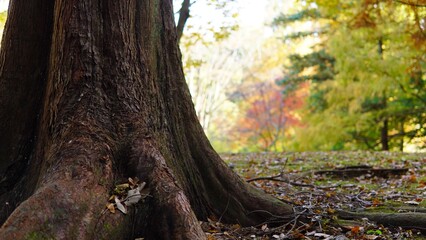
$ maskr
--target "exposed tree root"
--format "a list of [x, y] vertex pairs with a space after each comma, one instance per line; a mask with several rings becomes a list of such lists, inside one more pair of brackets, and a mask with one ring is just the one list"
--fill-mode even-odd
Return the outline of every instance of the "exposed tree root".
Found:
[[366, 218], [370, 220], [386, 226], [392, 226], [396, 227], [397, 226], [405, 228], [413, 228], [421, 230], [424, 232], [426, 231], [426, 213], [413, 212], [403, 213], [372, 213], [362, 212], [364, 213], [341, 211], [336, 211], [339, 218], [350, 220], [357, 219]]
[[148, 239], [202, 239], [206, 238], [201, 226], [192, 209], [190, 203], [183, 190], [179, 185], [171, 169], [168, 167], [164, 158], [158, 150], [150, 143], [148, 139], [140, 138], [135, 141], [131, 162], [135, 163], [138, 176], [141, 179], [147, 179], [153, 200], [153, 209], [150, 218], [150, 222], [147, 229], [152, 229], [145, 233]]
[[[95, 227], [105, 206], [112, 181], [111, 157], [107, 154], [108, 150], [105, 144], [100, 146], [89, 138], [80, 138], [79, 141], [74, 141], [58, 145], [57, 152], [52, 158], [56, 160], [45, 172], [39, 186], [33, 194], [16, 208], [0, 229], [0, 236], [4, 239], [24, 239], [34, 237], [61, 239], [89, 239], [105, 235], [109, 239], [115, 234], [121, 234], [116, 231], [107, 232], [104, 228], [99, 229], [100, 234], [95, 232]], [[111, 229], [115, 229], [123, 223], [123, 216], [115, 215], [103, 220], [103, 223]], [[97, 150], [87, 151], [84, 147]]]
[[[210, 210], [210, 214], [214, 215], [223, 222], [234, 223], [238, 223], [243, 226], [250, 226], [278, 221], [283, 224], [292, 221], [295, 217], [293, 206], [286, 203], [267, 194], [244, 181], [222, 161], [220, 157], [212, 148], [206, 137], [200, 138], [196, 136], [205, 134], [195, 118], [195, 111], [194, 114], [186, 117], [191, 120], [185, 122], [188, 133], [199, 133], [197, 134], [186, 134], [191, 151], [191, 155], [198, 170], [201, 177], [198, 181], [202, 181], [203, 190], [204, 205]], [[199, 219], [205, 219], [200, 216]]]
[[[98, 237], [104, 235], [108, 238], [112, 237], [112, 232], [95, 233], [93, 231], [105, 202], [105, 189], [98, 187], [92, 188], [87, 192], [82, 192], [80, 186], [71, 182], [60, 181], [62, 182], [53, 183], [41, 188], [32, 196], [21, 204], [12, 214], [5, 223], [0, 230], [3, 240], [24, 239], [37, 236], [58, 239], [88, 239]], [[122, 219], [121, 215], [115, 215], [109, 218], [103, 223], [113, 228], [117, 228], [117, 220]]]

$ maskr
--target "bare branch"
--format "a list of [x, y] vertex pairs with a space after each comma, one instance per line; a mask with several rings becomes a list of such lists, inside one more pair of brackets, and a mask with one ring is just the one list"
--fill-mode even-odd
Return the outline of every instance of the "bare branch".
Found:
[[176, 26], [177, 32], [178, 42], [179, 42], [182, 36], [185, 25], [190, 15], [190, 4], [191, 6], [190, 0], [183, 0], [181, 7], [181, 8], [179, 11], [179, 17], [177, 27]]

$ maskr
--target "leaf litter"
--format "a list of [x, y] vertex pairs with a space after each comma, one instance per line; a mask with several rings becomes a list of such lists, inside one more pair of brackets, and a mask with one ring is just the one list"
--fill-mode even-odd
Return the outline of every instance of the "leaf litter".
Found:
[[[378, 212], [390, 211], [395, 212], [405, 212], [424, 211], [426, 207], [426, 153], [400, 153], [384, 152], [350, 151], [344, 152], [257, 153], [237, 154], [221, 154], [223, 158], [235, 172], [255, 186], [285, 202], [293, 205], [295, 210], [298, 214], [294, 220], [283, 225], [276, 224], [272, 221], [250, 227], [242, 227], [237, 224], [224, 224], [212, 218], [201, 224], [209, 239], [334, 239], [338, 240], [353, 239], [426, 239], [418, 229], [403, 229], [399, 227], [386, 227], [371, 221], [365, 218], [360, 220], [342, 220], [337, 218], [335, 214], [339, 210]], [[325, 174], [315, 174], [315, 172], [339, 169], [349, 167], [359, 166], [371, 168], [375, 170], [354, 176], [337, 176]], [[382, 168], [391, 169], [407, 169], [400, 174], [387, 173], [383, 176], [373, 173]], [[298, 217], [302, 217], [309, 220], [301, 222]]]
[[139, 183], [139, 179], [135, 178], [128, 178], [128, 182], [116, 185], [111, 196], [110, 195], [109, 201], [106, 205], [106, 207], [111, 213], [115, 213], [117, 208], [122, 214], [127, 214], [129, 207], [138, 203], [142, 200], [148, 196], [149, 189], [145, 188], [146, 184], [145, 182]]

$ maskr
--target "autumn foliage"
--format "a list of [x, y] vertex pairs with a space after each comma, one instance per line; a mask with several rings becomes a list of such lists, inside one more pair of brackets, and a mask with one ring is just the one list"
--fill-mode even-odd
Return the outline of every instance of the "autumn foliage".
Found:
[[285, 139], [291, 136], [292, 131], [295, 126], [301, 126], [300, 116], [297, 111], [303, 106], [307, 92], [307, 84], [302, 85], [299, 90], [287, 96], [282, 95], [282, 90], [279, 86], [272, 82], [267, 82], [263, 83], [256, 83], [240, 91], [240, 95], [243, 100], [242, 107], [243, 111], [241, 119], [239, 118], [234, 129], [234, 138], [239, 140], [241, 145], [252, 147], [253, 150], [264, 151], [276, 151], [283, 150], [286, 143]]

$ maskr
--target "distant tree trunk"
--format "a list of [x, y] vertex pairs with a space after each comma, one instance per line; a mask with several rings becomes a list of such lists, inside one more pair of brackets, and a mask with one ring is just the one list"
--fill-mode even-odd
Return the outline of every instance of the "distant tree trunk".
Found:
[[[389, 120], [386, 118], [385, 118], [382, 123], [381, 131], [380, 136], [381, 134], [381, 140], [380, 138], [381, 144], [381, 150], [384, 151], [388, 151], [389, 149], [389, 143], [388, 126]], [[379, 54], [382, 59], [383, 57], [383, 40], [381, 36], [378, 41], [378, 54]], [[387, 107], [387, 96], [386, 91], [383, 91], [383, 97], [382, 99], [383, 109], [386, 109]]]
[[177, 34], [178, 42], [179, 42], [183, 34], [183, 31], [187, 21], [190, 16], [190, 0], [183, 0], [182, 3], [181, 8], [179, 11], [179, 17], [177, 25]]
[[[58, 239], [133, 239], [140, 236], [150, 239], [205, 239], [198, 221], [213, 217], [246, 225], [259, 224], [279, 214], [281, 221], [292, 220], [293, 208], [248, 185], [229, 169], [212, 148], [198, 122], [187, 86], [183, 75], [171, 0], [107, 0], [103, 1], [85, 0], [59, 0], [55, 1], [15, 0], [11, 2], [0, 57], [0, 145], [0, 199], [1, 239], [49, 238]], [[147, 182], [151, 195], [145, 203], [138, 204], [129, 215], [105, 213], [104, 209], [114, 185], [129, 177], [136, 177]]]
[[[380, 136], [381, 150], [384, 151], [388, 151], [389, 149], [389, 120], [386, 115], [382, 121], [382, 125], [380, 131]], [[383, 94], [382, 101], [383, 110], [387, 108], [387, 96], [385, 91]]]
[[383, 124], [381, 130], [381, 141], [382, 151], [388, 151], [389, 149], [389, 145], [388, 128], [388, 121], [389, 120], [385, 119], [382, 124]]
[[399, 149], [402, 153], [404, 150], [404, 137], [406, 133], [405, 132], [404, 126], [405, 118], [402, 118], [400, 122], [399, 121], [400, 129], [399, 134], [401, 135], [399, 143]]

